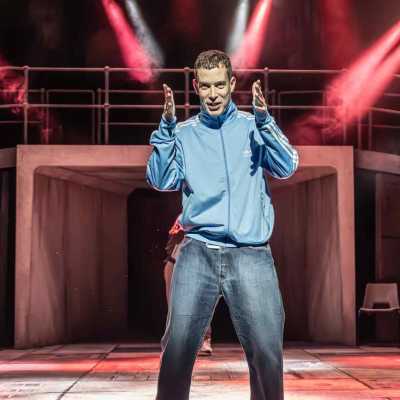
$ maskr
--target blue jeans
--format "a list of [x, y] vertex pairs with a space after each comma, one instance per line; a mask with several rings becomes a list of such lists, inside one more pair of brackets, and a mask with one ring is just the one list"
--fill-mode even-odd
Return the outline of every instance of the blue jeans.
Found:
[[210, 248], [205, 243], [189, 238], [185, 238], [173, 272], [170, 303], [165, 334], [162, 339], [162, 353], [158, 384], [157, 400], [187, 400], [189, 396], [192, 372], [196, 356], [219, 299], [223, 297], [228, 307], [235, 330], [246, 355], [250, 374], [251, 400], [283, 400], [283, 360], [282, 353], [284, 318], [283, 306], [270, 246], [230, 248], [226, 247]]

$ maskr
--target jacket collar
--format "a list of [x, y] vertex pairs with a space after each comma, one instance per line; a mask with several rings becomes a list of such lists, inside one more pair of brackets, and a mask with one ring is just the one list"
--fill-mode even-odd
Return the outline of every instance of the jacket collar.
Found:
[[210, 128], [219, 129], [222, 125], [231, 120], [236, 116], [237, 112], [237, 107], [231, 99], [224, 111], [221, 115], [217, 116], [212, 116], [207, 112], [203, 106], [201, 106], [201, 111], [199, 114], [200, 119], [203, 124]]

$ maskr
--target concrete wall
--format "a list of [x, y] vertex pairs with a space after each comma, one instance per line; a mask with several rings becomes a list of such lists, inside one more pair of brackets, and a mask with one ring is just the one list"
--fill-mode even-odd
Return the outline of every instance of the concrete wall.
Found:
[[315, 341], [325, 343], [354, 344], [356, 339], [355, 306], [354, 202], [354, 166], [353, 149], [349, 147], [314, 146], [306, 147], [299, 146], [300, 169], [291, 179], [282, 181], [272, 181], [273, 202], [277, 210], [276, 224], [272, 239], [272, 249], [277, 264], [288, 315], [286, 329], [286, 339]]
[[127, 236], [126, 197], [59, 179], [36, 174], [34, 190], [31, 266], [29, 300], [29, 311], [27, 315], [27, 340], [34, 346], [83, 340], [96, 340], [114, 337], [115, 333], [125, 329], [126, 322], [127, 270]]
[[127, 232], [126, 199], [130, 192], [143, 185], [145, 164], [150, 150], [148, 146], [34, 146], [18, 146], [17, 155], [16, 254], [15, 347], [23, 348], [77, 340], [93, 340], [118, 334], [126, 323], [127, 303]]
[[337, 176], [335, 174], [292, 185], [273, 194], [277, 222], [271, 243], [280, 281], [286, 310], [285, 340], [335, 342], [340, 341], [344, 326], [344, 315], [342, 311], [342, 306], [344, 298], [342, 284], [343, 275], [340, 268], [339, 245], [339, 226], [337, 204]]

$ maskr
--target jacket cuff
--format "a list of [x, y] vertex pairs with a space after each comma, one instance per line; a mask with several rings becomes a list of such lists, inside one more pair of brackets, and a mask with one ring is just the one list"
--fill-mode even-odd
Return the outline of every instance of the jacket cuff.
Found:
[[167, 128], [172, 128], [173, 130], [176, 126], [177, 122], [177, 118], [176, 116], [172, 119], [174, 120], [169, 120], [164, 117], [164, 115], [162, 115], [161, 120], [161, 124]]
[[177, 119], [176, 117], [171, 121], [169, 121], [162, 116], [160, 121], [159, 128], [152, 133], [150, 137], [150, 144], [152, 145], [156, 145], [166, 141], [172, 141], [175, 135], [174, 132], [177, 123]]
[[263, 124], [271, 122], [272, 118], [268, 111], [268, 108], [262, 109], [258, 107], [257, 108], [253, 102], [253, 111], [255, 118], [257, 124]]

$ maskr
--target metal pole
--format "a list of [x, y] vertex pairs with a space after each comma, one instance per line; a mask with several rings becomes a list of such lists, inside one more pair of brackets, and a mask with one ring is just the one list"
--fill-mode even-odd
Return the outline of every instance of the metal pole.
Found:
[[185, 85], [185, 95], [184, 93], [185, 99], [184, 98], [185, 103], [184, 105], [185, 109], [185, 119], [188, 119], [190, 116], [190, 69], [189, 67], [185, 67], [184, 69]]
[[[96, 111], [94, 107], [93, 108], [91, 111], [92, 117], [92, 122], [91, 120], [92, 126], [91, 132], [92, 130], [91, 138], [92, 144], [95, 144], [96, 142], [96, 131], [95, 127], [96, 121]], [[90, 93], [92, 101], [93, 106], [95, 105], [96, 101], [96, 94], [94, 90], [93, 89]]]
[[372, 150], [372, 133], [373, 121], [372, 110], [370, 110], [368, 114], [368, 150]]
[[109, 143], [109, 111], [110, 101], [109, 97], [110, 75], [110, 68], [111, 67], [107, 66], [104, 68], [105, 78], [105, 99], [104, 103], [105, 119], [104, 133], [105, 131], [104, 137], [104, 141], [107, 146]]
[[276, 105], [277, 99], [277, 92], [276, 90], [272, 90], [271, 93], [271, 103], [272, 105]]
[[45, 102], [45, 88], [41, 88], [40, 91], [40, 96], [42, 104], [46, 103]]
[[363, 145], [362, 138], [362, 120], [360, 112], [357, 117], [358, 118], [357, 125], [357, 149], [362, 150]]
[[[97, 144], [101, 144], [101, 127], [102, 123], [101, 118], [101, 108], [99, 107], [97, 110]], [[100, 106], [102, 104], [102, 93], [100, 88], [98, 88], [97, 91], [97, 104]]]
[[24, 101], [23, 105], [24, 109], [24, 129], [23, 136], [24, 144], [28, 144], [28, 117], [29, 99], [28, 95], [29, 85], [29, 67], [27, 66], [22, 67], [24, 68]]
[[[40, 91], [40, 100], [42, 104], [45, 104], [46, 99], [45, 95], [46, 97], [46, 92], [45, 88], [41, 88]], [[43, 125], [43, 121], [41, 121], [41, 130], [42, 132], [45, 127]], [[46, 113], [48, 110], [49, 109], [46, 109]], [[45, 120], [46, 122], [46, 119]]]
[[269, 71], [268, 67], [265, 67], [263, 71], [264, 83], [264, 96], [267, 102], [268, 105], [269, 103]]
[[282, 98], [282, 94], [279, 92], [278, 91], [277, 102], [278, 108], [277, 113], [277, 117], [279, 126], [281, 126], [281, 112]]
[[343, 127], [342, 144], [342, 145], [346, 145], [347, 139], [347, 124], [346, 120], [347, 114], [347, 108], [344, 109]]
[[[47, 106], [45, 109], [45, 113], [46, 117], [45, 120], [46, 122], [45, 129], [49, 130], [49, 109]], [[46, 90], [46, 104], [50, 104], [50, 90]]]
[[[325, 108], [323, 108], [322, 111], [322, 116], [323, 126], [321, 129], [321, 141], [322, 145], [325, 145], [325, 135], [327, 123], [327, 113]], [[324, 90], [322, 93], [322, 103], [323, 107], [326, 107], [327, 103], [326, 93]]]

